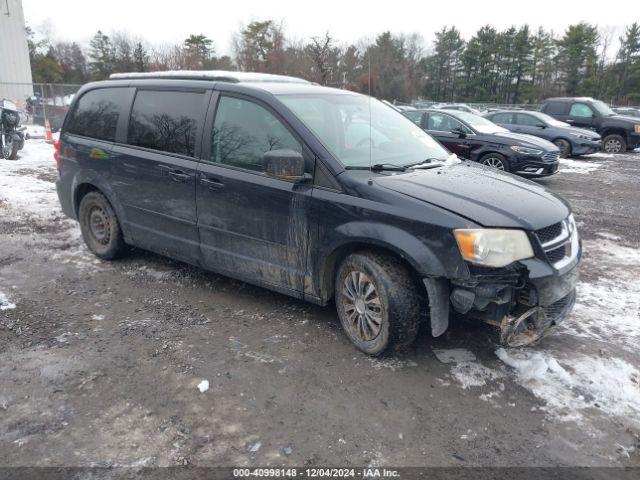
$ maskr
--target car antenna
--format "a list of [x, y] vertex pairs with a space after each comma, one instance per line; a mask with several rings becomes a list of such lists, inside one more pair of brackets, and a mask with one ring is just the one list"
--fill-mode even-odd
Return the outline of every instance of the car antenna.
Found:
[[371, 109], [371, 47], [369, 47], [367, 56], [368, 60], [368, 102], [369, 124], [369, 165], [370, 177], [367, 184], [372, 185], [373, 182], [372, 177], [372, 144]]

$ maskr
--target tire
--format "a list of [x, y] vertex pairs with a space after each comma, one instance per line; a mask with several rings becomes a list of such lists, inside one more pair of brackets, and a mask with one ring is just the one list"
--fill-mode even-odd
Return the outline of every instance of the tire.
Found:
[[481, 158], [479, 162], [484, 165], [504, 171], [508, 172], [509, 168], [508, 163], [503, 155], [496, 153], [488, 153]]
[[14, 139], [12, 135], [8, 135], [10, 136], [5, 137], [5, 141], [8, 141], [2, 147], [2, 153], [1, 157], [9, 160], [13, 160], [17, 159], [19, 147], [18, 143]]
[[83, 238], [90, 251], [100, 258], [107, 260], [115, 259], [124, 253], [125, 247], [121, 229], [115, 212], [109, 202], [104, 195], [96, 191], [92, 191], [85, 195], [80, 202], [79, 213], [78, 217]]
[[611, 153], [615, 154], [620, 153], [625, 153], [627, 150], [627, 146], [626, 141], [621, 135], [615, 134], [611, 134], [603, 138], [602, 143], [602, 150], [607, 153]]
[[560, 138], [553, 141], [554, 144], [559, 148], [560, 152], [560, 157], [562, 158], [566, 158], [570, 157], [572, 152], [571, 145], [567, 140], [563, 139]]
[[398, 349], [409, 346], [414, 341], [418, 331], [422, 301], [407, 269], [394, 257], [373, 252], [359, 252], [348, 255], [341, 263], [336, 275], [335, 284], [335, 300], [337, 312], [346, 335], [356, 348], [371, 356], [377, 356], [391, 349]]

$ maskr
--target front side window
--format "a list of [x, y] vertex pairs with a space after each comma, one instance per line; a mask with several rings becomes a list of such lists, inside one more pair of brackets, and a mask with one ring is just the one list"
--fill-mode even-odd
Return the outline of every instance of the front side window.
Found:
[[221, 96], [217, 109], [213, 131], [211, 161], [243, 168], [260, 172], [264, 172], [264, 154], [270, 150], [290, 149], [302, 154], [302, 147], [280, 120], [265, 108], [251, 101], [233, 97]]
[[589, 106], [585, 104], [579, 103], [574, 103], [571, 107], [569, 115], [573, 117], [577, 117], [592, 118], [593, 112]]
[[87, 92], [79, 99], [77, 104], [70, 116], [65, 129], [69, 133], [106, 141], [115, 141], [116, 129], [120, 113], [124, 108], [127, 98], [127, 88], [102, 88]]
[[500, 113], [492, 116], [490, 120], [495, 123], [498, 124], [512, 124], [512, 114], [510, 113]]
[[450, 132], [454, 129], [459, 129], [465, 131], [467, 130], [462, 123], [447, 115], [440, 114], [436, 113], [429, 113], [428, 124], [427, 130], [435, 131]]
[[195, 156], [195, 147], [198, 129], [203, 117], [205, 105], [205, 94], [196, 92], [142, 90], [137, 92], [133, 106], [128, 131], [128, 144], [169, 153], [181, 154], [191, 157]]
[[518, 125], [529, 126], [538, 126], [543, 123], [542, 121], [531, 115], [525, 114], [517, 114], [516, 117], [516, 122]]
[[347, 93], [323, 93], [319, 94], [284, 94], [277, 96], [306, 126], [335, 158], [348, 168], [366, 168], [374, 164], [384, 164], [407, 165], [420, 163], [431, 159], [444, 160], [450, 155], [442, 146], [405, 116], [379, 101], [363, 95]]

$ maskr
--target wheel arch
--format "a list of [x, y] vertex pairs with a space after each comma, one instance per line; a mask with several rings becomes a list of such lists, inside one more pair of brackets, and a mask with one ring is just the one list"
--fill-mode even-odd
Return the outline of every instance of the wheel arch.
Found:
[[95, 191], [105, 196], [115, 211], [118, 218], [123, 235], [126, 241], [129, 239], [128, 229], [126, 225], [125, 216], [123, 209], [114, 192], [106, 182], [102, 182], [99, 178], [88, 175], [87, 176], [77, 177], [74, 182], [72, 192], [72, 207], [76, 220], [78, 218], [80, 203], [84, 197], [89, 193]]
[[[447, 275], [444, 266], [438, 258], [422, 241], [408, 233], [396, 227], [383, 225], [373, 226], [369, 224], [367, 228], [363, 224], [360, 228], [366, 229], [367, 235], [355, 235], [346, 237], [330, 247], [320, 264], [317, 278], [319, 295], [323, 303], [327, 302], [333, 297], [335, 275], [342, 260], [352, 253], [360, 251], [373, 251], [386, 254], [397, 258], [407, 269], [421, 291], [425, 291], [422, 279], [427, 276], [443, 277]], [[389, 236], [393, 236], [394, 241], [390, 241]]]

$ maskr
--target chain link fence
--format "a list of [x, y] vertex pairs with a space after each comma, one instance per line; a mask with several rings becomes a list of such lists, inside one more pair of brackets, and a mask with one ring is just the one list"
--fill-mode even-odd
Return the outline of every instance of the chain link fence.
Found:
[[5, 98], [15, 102], [23, 117], [22, 123], [27, 126], [31, 125], [44, 127], [47, 119], [53, 132], [58, 131], [61, 127], [72, 100], [81, 85], [73, 84], [29, 83], [20, 83], [0, 82], [0, 99]]

